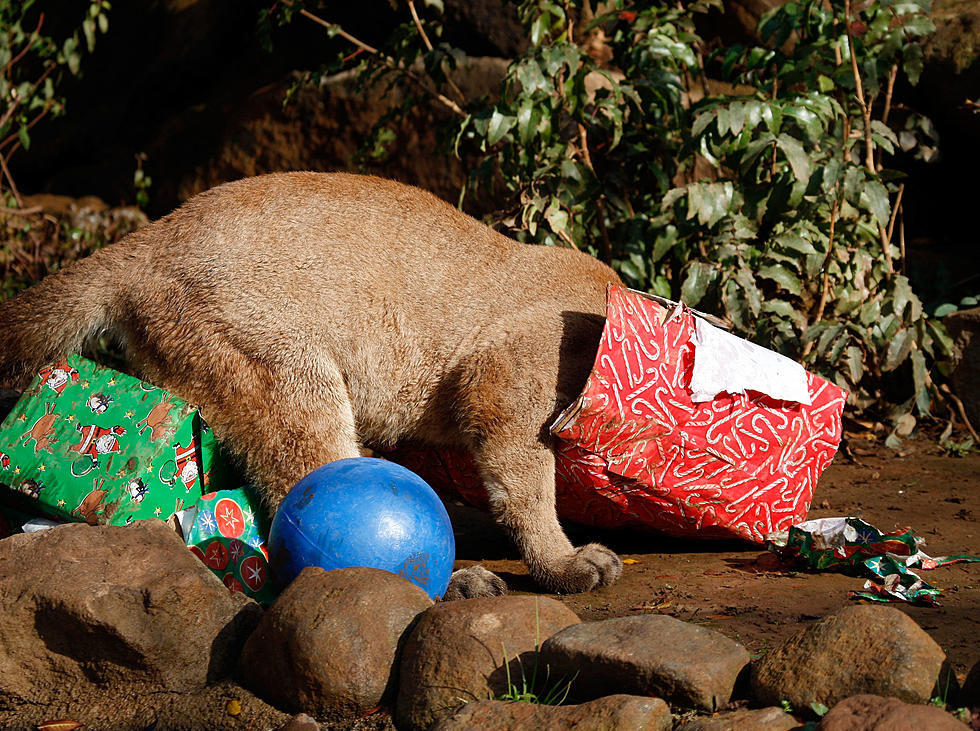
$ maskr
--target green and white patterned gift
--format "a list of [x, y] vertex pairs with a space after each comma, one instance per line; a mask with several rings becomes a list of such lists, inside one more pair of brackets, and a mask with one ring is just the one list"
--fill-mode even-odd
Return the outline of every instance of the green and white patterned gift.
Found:
[[0, 427], [0, 482], [20, 495], [6, 494], [7, 503], [19, 498], [19, 506], [62, 519], [121, 526], [138, 519], [153, 518], [167, 519], [175, 512], [196, 503], [203, 493], [233, 486], [233, 477], [221, 458], [216, 440], [194, 406], [160, 388], [73, 354], [41, 369]]

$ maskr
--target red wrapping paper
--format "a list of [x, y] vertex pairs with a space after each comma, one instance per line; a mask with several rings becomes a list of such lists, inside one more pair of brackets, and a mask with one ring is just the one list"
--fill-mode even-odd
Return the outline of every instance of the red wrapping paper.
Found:
[[[805, 519], [819, 476], [832, 460], [841, 439], [841, 416], [847, 392], [817, 376], [805, 374], [812, 404], [784, 401], [748, 389], [744, 394], [719, 393], [713, 400], [695, 404], [689, 387], [696, 354], [695, 315], [683, 305], [670, 309], [622, 287], [610, 287], [607, 296], [607, 318], [595, 363], [582, 394], [551, 426], [555, 436], [557, 512], [562, 519], [605, 528], [625, 527], [646, 528], [677, 537], [739, 538], [761, 544], [769, 532], [783, 530]], [[478, 507], [487, 507], [478, 472], [469, 456], [445, 450], [436, 453], [401, 449], [390, 456], [421, 475], [437, 490], [454, 492]]]

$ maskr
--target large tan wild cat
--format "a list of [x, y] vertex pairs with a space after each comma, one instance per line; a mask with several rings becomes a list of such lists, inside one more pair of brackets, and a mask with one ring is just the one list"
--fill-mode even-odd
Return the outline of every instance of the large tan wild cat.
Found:
[[[598, 543], [573, 548], [556, 520], [554, 464], [548, 425], [581, 391], [592, 364], [602, 328], [607, 284], [619, 281], [612, 270], [588, 256], [571, 250], [517, 244], [421, 190], [378, 178], [343, 174], [283, 173], [228, 183], [192, 198], [178, 210], [56, 274], [0, 306], [0, 381], [22, 386], [31, 370], [80, 346], [87, 335], [106, 329], [119, 335], [127, 345], [134, 372], [200, 406], [217, 436], [239, 457], [273, 511], [292, 485], [314, 468], [332, 460], [358, 456], [360, 445], [383, 446], [400, 442], [458, 446], [473, 452], [487, 487], [494, 517], [514, 540], [534, 579], [552, 591], [579, 592], [618, 579], [622, 562]], [[494, 588], [482, 585], [466, 593], [492, 593]]]

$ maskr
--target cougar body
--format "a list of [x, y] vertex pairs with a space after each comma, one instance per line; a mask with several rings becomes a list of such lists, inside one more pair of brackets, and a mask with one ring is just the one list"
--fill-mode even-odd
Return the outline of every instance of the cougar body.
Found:
[[613, 271], [589, 256], [567, 249], [523, 245], [501, 235], [420, 189], [372, 177], [342, 174], [284, 173], [231, 182], [200, 194], [169, 215], [53, 275], [0, 306], [0, 380], [20, 386], [31, 371], [81, 345], [92, 332], [113, 331], [126, 343], [133, 371], [199, 406], [219, 439], [240, 459], [272, 510], [299, 479], [325, 462], [360, 455], [360, 446], [383, 447], [400, 443], [461, 447], [473, 453], [484, 479], [494, 517], [514, 539], [535, 580], [555, 591], [582, 591], [618, 578], [621, 565], [616, 555], [596, 543], [574, 549], [556, 521], [554, 463], [548, 424], [581, 391], [591, 367], [601, 333], [607, 284], [619, 281]]

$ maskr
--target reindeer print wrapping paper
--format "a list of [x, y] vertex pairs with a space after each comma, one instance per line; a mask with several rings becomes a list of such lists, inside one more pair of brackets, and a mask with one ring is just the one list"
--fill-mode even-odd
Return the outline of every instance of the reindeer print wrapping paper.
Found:
[[212, 481], [223, 487], [226, 473], [217, 454], [217, 443], [193, 406], [157, 387], [75, 355], [43, 367], [0, 427], [0, 482], [21, 494], [19, 504], [56, 518], [97, 524], [124, 525], [138, 519], [153, 518], [167, 519], [175, 512], [198, 501]]
[[[644, 528], [679, 537], [738, 538], [761, 544], [770, 532], [786, 529], [805, 519], [819, 477], [834, 457], [841, 438], [841, 417], [847, 392], [815, 375], [803, 372], [810, 403], [782, 400], [748, 389], [743, 393], [719, 393], [708, 401], [695, 401], [690, 386], [697, 354], [697, 317], [686, 307], [667, 308], [625, 288], [610, 287], [607, 297], [607, 319], [593, 369], [582, 394], [554, 423], [557, 509], [562, 519], [605, 528], [625, 527]], [[403, 448], [390, 456], [423, 476], [436, 488], [457, 493], [473, 504], [486, 508], [486, 497], [471, 459], [457, 452], [425, 453]]]

